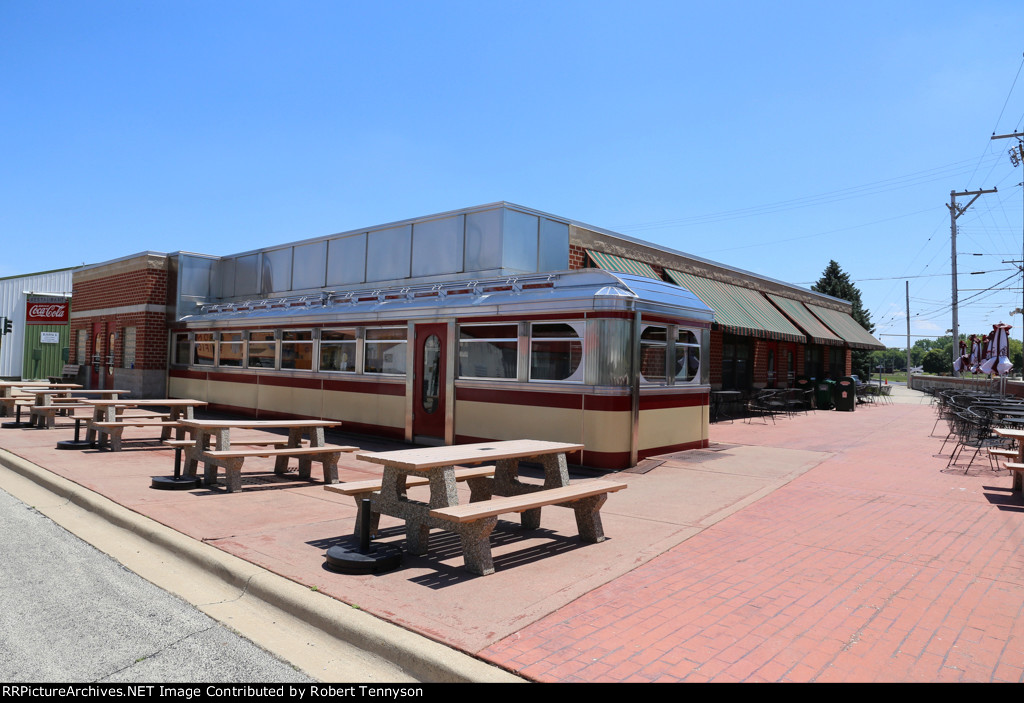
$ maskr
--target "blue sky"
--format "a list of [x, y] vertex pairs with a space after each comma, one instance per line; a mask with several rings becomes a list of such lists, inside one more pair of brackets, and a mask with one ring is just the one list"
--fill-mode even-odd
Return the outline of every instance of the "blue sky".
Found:
[[950, 325], [949, 192], [998, 187], [999, 193], [982, 196], [958, 221], [962, 299], [960, 331], [983, 332], [1002, 319], [1021, 333], [1022, 279], [1008, 259], [1022, 259], [1022, 177], [1005, 153], [1015, 140], [990, 141], [990, 135], [1024, 129], [1023, 4], [1016, 2], [729, 2], [328, 2], [142, 1], [66, 2], [0, 0], [0, 277], [97, 262], [145, 250], [225, 254], [506, 199], [786, 281], [809, 286], [834, 258], [857, 283], [883, 342], [902, 347], [906, 331], [904, 281], [910, 280], [912, 335], [941, 335]]

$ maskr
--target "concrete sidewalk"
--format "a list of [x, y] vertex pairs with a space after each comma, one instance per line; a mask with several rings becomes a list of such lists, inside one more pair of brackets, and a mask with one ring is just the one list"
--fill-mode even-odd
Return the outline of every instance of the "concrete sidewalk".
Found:
[[[323, 569], [323, 552], [354, 528], [355, 502], [324, 491], [321, 485], [274, 476], [271, 460], [246, 460], [243, 490], [232, 495], [212, 488], [172, 494], [149, 489], [149, 476], [170, 474], [174, 454], [153, 442], [127, 440], [125, 452], [59, 452], [52, 447], [71, 432], [68, 424], [55, 430], [0, 430], [0, 447], [104, 497], [141, 519], [145, 516], [185, 536], [184, 543], [216, 549], [270, 579], [273, 573], [319, 603], [345, 604], [423, 637], [390, 650], [414, 658], [421, 643], [429, 665], [408, 661], [420, 679], [503, 680], [505, 669], [539, 681], [1019, 681], [1024, 675], [1020, 611], [1024, 589], [1020, 496], [1010, 496], [1007, 472], [992, 473], [985, 458], [947, 471], [947, 456], [936, 456], [942, 439], [928, 436], [935, 418], [922, 395], [894, 385], [893, 403], [858, 407], [854, 413], [817, 412], [766, 423], [712, 425], [712, 448], [649, 459], [633, 471], [617, 474], [630, 488], [611, 496], [603, 511], [608, 541], [590, 546], [577, 541], [572, 511], [547, 509], [540, 530], [522, 534], [513, 523], [501, 523], [492, 537], [497, 573], [477, 578], [463, 571], [458, 542], [445, 532], [432, 534], [430, 555], [407, 558], [401, 570], [376, 576], [342, 576]], [[376, 476], [379, 468], [347, 457], [339, 472], [343, 481]], [[401, 525], [383, 518], [383, 541], [403, 542]], [[437, 649], [438, 643], [454, 650], [450, 658]], [[501, 669], [480, 669], [479, 658]]]

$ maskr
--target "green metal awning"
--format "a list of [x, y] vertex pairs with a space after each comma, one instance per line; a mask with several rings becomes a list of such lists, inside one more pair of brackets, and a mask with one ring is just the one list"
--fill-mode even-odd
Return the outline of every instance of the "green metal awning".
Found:
[[666, 269], [666, 273], [673, 282], [687, 289], [714, 310], [715, 322], [727, 332], [776, 340], [806, 343], [807, 337], [795, 326], [759, 292], [749, 289], [677, 271]]
[[788, 298], [772, 294], [767, 294], [768, 298], [817, 344], [840, 345], [844, 344], [844, 340], [830, 330], [801, 302]]
[[587, 250], [587, 254], [597, 267], [607, 271], [623, 273], [646, 277], [661, 280], [661, 278], [654, 270], [651, 266], [645, 263], [616, 256], [604, 253]]
[[880, 342], [858, 323], [849, 314], [814, 305], [808, 304], [807, 307], [830, 328], [840, 336], [851, 348], [866, 349], [886, 349], [885, 345]]

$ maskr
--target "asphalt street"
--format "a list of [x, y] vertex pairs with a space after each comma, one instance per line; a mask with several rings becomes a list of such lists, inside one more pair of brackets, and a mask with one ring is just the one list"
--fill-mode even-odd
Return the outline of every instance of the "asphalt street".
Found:
[[0, 665], [0, 680], [7, 682], [239, 682], [309, 682], [315, 680], [203, 614], [189, 604], [146, 581], [9, 494], [0, 490]]

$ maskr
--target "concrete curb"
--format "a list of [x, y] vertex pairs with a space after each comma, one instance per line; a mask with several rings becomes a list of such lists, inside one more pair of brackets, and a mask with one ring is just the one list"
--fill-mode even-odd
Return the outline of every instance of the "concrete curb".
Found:
[[155, 547], [166, 551], [239, 590], [341, 641], [394, 663], [423, 682], [452, 682], [504, 683], [525, 681], [513, 674], [375, 617], [211, 546], [197, 541], [7, 451], [0, 449], [0, 465], [101, 519], [116, 528], [140, 537]]

